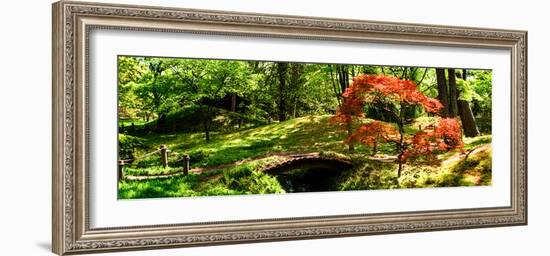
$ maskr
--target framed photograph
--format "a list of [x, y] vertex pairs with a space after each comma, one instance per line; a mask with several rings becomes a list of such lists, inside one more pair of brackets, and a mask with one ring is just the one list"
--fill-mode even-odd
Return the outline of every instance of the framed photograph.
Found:
[[210, 245], [503, 226], [527, 225], [527, 31], [520, 31], [259, 14], [62, 1], [53, 6], [53, 252], [60, 254]]

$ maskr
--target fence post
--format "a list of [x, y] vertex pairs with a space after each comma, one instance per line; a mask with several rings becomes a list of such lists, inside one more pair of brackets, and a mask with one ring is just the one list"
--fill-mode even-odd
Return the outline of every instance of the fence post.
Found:
[[162, 145], [161, 148], [161, 159], [163, 167], [166, 168], [168, 165], [168, 154], [167, 156], [168, 151], [166, 145]]
[[125, 164], [126, 163], [122, 160], [119, 160], [118, 163], [118, 172], [117, 177], [118, 181], [121, 181], [123, 178], [123, 167]]
[[183, 166], [183, 172], [184, 176], [187, 176], [189, 173], [190, 166], [189, 159], [190, 161], [190, 156], [188, 155], [184, 155], [183, 158], [183, 162], [182, 160]]

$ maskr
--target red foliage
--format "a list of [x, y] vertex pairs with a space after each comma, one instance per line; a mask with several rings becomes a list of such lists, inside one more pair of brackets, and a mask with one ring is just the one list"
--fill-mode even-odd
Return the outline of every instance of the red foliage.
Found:
[[363, 109], [364, 103], [359, 101], [355, 99], [345, 99], [343, 104], [337, 109], [337, 111], [336, 115], [330, 118], [330, 122], [338, 124], [339, 123], [350, 124], [352, 121], [352, 117], [354, 116], [358, 117], [362, 117], [364, 116]]
[[352, 83], [345, 91], [342, 95], [344, 99], [343, 104], [339, 107], [335, 116], [331, 118], [331, 122], [336, 123], [351, 123], [353, 116], [360, 117], [364, 116], [363, 108], [366, 103], [371, 103], [384, 100], [388, 100], [405, 103], [413, 105], [422, 105], [427, 112], [437, 114], [443, 106], [438, 100], [428, 97], [418, 90], [417, 85], [409, 80], [404, 80], [393, 77], [381, 75], [362, 75], [354, 78]]
[[372, 146], [380, 139], [388, 141], [396, 140], [399, 133], [392, 125], [379, 121], [375, 120], [367, 124], [363, 124], [354, 132], [346, 138], [345, 142], [349, 144], [362, 143], [367, 145]]
[[[336, 115], [329, 120], [333, 123], [345, 125], [350, 128], [355, 118], [365, 117], [364, 108], [365, 104], [383, 102], [401, 106], [405, 104], [422, 106], [426, 112], [437, 115], [443, 106], [437, 99], [431, 98], [419, 91], [416, 84], [411, 81], [383, 75], [362, 75], [354, 78], [352, 83], [343, 94], [343, 103], [337, 110]], [[367, 124], [362, 124], [346, 138], [345, 142], [349, 144], [361, 143], [372, 146], [379, 140], [395, 143], [399, 152], [398, 160], [401, 164], [412, 157], [433, 155], [434, 151], [445, 151], [463, 147], [460, 123], [455, 119], [448, 118], [439, 120], [438, 124], [423, 129], [412, 136], [404, 134], [403, 129], [396, 129], [394, 125], [375, 120]], [[399, 119], [397, 125], [403, 125], [400, 115], [393, 110], [383, 109], [387, 111], [394, 111], [393, 116]]]
[[363, 104], [367, 102], [374, 102], [378, 100], [382, 97], [386, 97], [393, 101], [406, 103], [413, 105], [422, 105], [426, 111], [430, 113], [438, 113], [443, 106], [438, 100], [428, 97], [418, 90], [417, 85], [413, 82], [409, 80], [403, 80], [395, 77], [380, 75], [361, 75], [353, 79], [353, 83], [346, 90], [343, 94], [345, 100], [343, 105], [352, 104]]
[[429, 156], [436, 151], [446, 151], [463, 147], [461, 128], [459, 122], [453, 118], [444, 118], [439, 120], [439, 122], [433, 129], [420, 131], [413, 136], [408, 143], [409, 145], [403, 155], [405, 162], [408, 158], [420, 156]]

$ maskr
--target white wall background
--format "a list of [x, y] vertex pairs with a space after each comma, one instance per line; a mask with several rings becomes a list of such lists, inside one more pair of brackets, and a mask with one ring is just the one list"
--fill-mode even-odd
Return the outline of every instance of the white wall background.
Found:
[[[529, 226], [360, 237], [268, 243], [121, 253], [115, 253], [110, 255], [335, 255], [362, 255], [366, 254], [407, 255], [548, 255], [550, 219], [550, 171], [546, 164], [549, 140], [546, 130], [548, 123], [547, 107], [541, 105], [548, 100], [550, 90], [547, 68], [550, 55], [550, 33], [547, 27], [550, 22], [549, 7], [542, 1], [479, 1], [467, 0], [448, 2], [433, 0], [356, 1], [273, 0], [250, 1], [241, 0], [217, 1], [213, 0], [185, 1], [118, 0], [117, 2], [238, 11], [406, 22], [529, 30], [529, 66]], [[51, 106], [51, 22], [50, 1], [37, 0], [3, 2], [0, 20], [0, 180], [0, 255], [50, 255], [51, 192]], [[99, 0], [104, 3], [113, 0]]]

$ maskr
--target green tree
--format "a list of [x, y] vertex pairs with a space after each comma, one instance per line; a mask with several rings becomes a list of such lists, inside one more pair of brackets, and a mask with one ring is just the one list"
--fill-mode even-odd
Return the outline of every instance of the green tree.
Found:
[[136, 96], [140, 99], [142, 112], [143, 110], [147, 116], [154, 114], [157, 119], [157, 128], [162, 127], [165, 123], [166, 115], [171, 111], [177, 108], [179, 99], [181, 96], [182, 88], [175, 82], [174, 77], [170, 75], [169, 67], [168, 67], [162, 58], [144, 58], [144, 63], [148, 68], [148, 72], [144, 74], [139, 84], [135, 89]]
[[241, 95], [245, 91], [248, 84], [249, 71], [246, 63], [239, 61], [205, 60], [173, 59], [170, 64], [172, 72], [178, 80], [184, 90], [191, 93], [182, 93], [181, 102], [198, 106], [201, 112], [201, 121], [206, 140], [210, 140], [210, 134], [212, 126], [212, 121], [217, 112], [216, 109], [216, 102], [222, 99], [227, 95]]
[[[135, 88], [138, 86], [142, 78], [148, 71], [148, 69], [141, 59], [132, 57], [121, 56], [118, 59], [117, 67], [118, 65], [118, 106], [121, 119], [134, 119], [142, 114], [140, 110], [141, 106], [139, 101], [134, 93]], [[146, 118], [143, 114], [142, 117]]]

